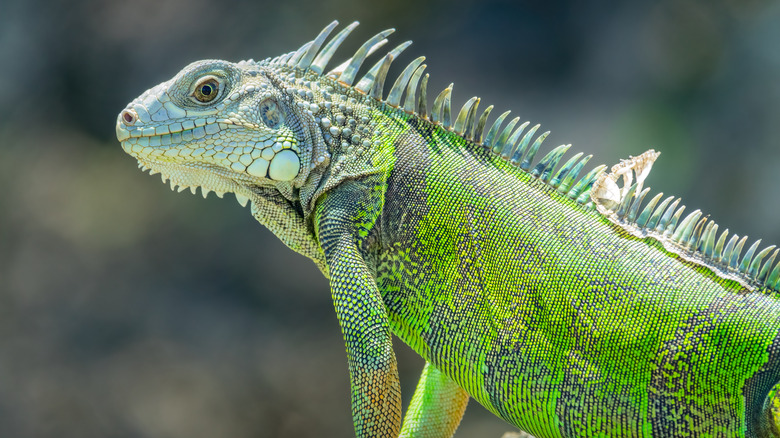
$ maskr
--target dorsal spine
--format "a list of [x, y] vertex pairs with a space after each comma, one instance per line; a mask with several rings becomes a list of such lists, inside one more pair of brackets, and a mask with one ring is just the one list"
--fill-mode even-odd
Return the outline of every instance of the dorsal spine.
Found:
[[[323, 76], [325, 68], [339, 46], [358, 24], [354, 21], [325, 44], [326, 39], [339, 23], [334, 20], [317, 37], [294, 52], [264, 61], [260, 64], [294, 73], [298, 78], [308, 74], [331, 79], [353, 98], [372, 99], [457, 135], [483, 148], [555, 189], [560, 193], [588, 208], [596, 207], [601, 214], [638, 237], [650, 237], [658, 240], [669, 250], [697, 263], [703, 264], [723, 276], [737, 281], [747, 287], [758, 286], [780, 291], [780, 262], [774, 263], [779, 250], [773, 245], [759, 250], [760, 240], [755, 242], [741, 255], [748, 237], [730, 236], [727, 229], [718, 235], [718, 226], [698, 209], [682, 217], [686, 208], [678, 198], [657, 193], [643, 208], [642, 204], [649, 191], [643, 183], [659, 153], [652, 150], [625, 160], [605, 172], [606, 166], [596, 166], [579, 179], [580, 174], [592, 156], [577, 153], [558, 168], [559, 163], [571, 145], [560, 145], [549, 152], [534, 166], [534, 158], [550, 131], [536, 135], [539, 125], [532, 126], [516, 117], [504, 124], [511, 111], [502, 112], [486, 131], [487, 122], [493, 106], [489, 106], [477, 117], [480, 98], [472, 97], [458, 111], [453, 122], [451, 103], [453, 84], [449, 85], [435, 98], [430, 113], [428, 109], [427, 83], [429, 76], [425, 71], [424, 57], [419, 57], [409, 63], [393, 84], [387, 96], [383, 98], [387, 74], [390, 64], [412, 43], [408, 40], [387, 53], [355, 83], [359, 69], [366, 59], [384, 45], [394, 29], [383, 30], [368, 40], [348, 59]], [[622, 187], [616, 183], [622, 178]]]

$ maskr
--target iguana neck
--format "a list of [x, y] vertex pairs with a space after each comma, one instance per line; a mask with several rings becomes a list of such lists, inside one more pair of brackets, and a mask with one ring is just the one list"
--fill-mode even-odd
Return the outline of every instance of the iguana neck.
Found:
[[[292, 72], [283, 79], [276, 79], [278, 85], [290, 98], [289, 102], [292, 111], [296, 112], [304, 125], [302, 131], [312, 145], [312, 156], [310, 172], [299, 192], [289, 194], [300, 202], [305, 219], [310, 216], [320, 195], [349, 179], [355, 179], [364, 176], [389, 173], [394, 162], [393, 147], [395, 139], [406, 129], [398, 129], [392, 125], [403, 124], [407, 118], [404, 113], [393, 108], [384, 108], [385, 104], [327, 77], [300, 73]], [[388, 113], [388, 109], [394, 113], [392, 118]]]

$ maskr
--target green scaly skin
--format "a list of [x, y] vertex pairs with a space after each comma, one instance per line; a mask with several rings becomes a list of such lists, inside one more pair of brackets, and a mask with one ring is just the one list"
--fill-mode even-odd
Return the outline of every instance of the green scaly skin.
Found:
[[[355, 430], [358, 437], [449, 437], [455, 432], [470, 396], [507, 422], [538, 437], [619, 436], [729, 436], [742, 437], [780, 436], [780, 399], [775, 388], [780, 379], [780, 268], [771, 247], [759, 252], [756, 243], [742, 255], [744, 240], [730, 239], [697, 211], [683, 218], [676, 204], [656, 199], [639, 208], [646, 193], [641, 184], [657, 154], [651, 151], [605, 171], [602, 165], [578, 179], [588, 157], [578, 155], [560, 167], [557, 162], [568, 147], [557, 148], [534, 166], [529, 164], [545, 133], [532, 143], [535, 129], [501, 130], [502, 117], [488, 133], [472, 99], [452, 122], [449, 88], [436, 99], [428, 116], [421, 60], [415, 60], [383, 101], [382, 88], [389, 64], [405, 46], [382, 58], [361, 82], [354, 75], [368, 50], [391, 32], [382, 32], [331, 74], [321, 74], [330, 56], [354, 23], [323, 47], [334, 21], [312, 43], [291, 54], [259, 62], [202, 61], [187, 66], [176, 77], [145, 92], [118, 116], [117, 135], [124, 149], [147, 168], [185, 189], [235, 193], [240, 203], [252, 202], [252, 214], [290, 247], [312, 259], [330, 281], [334, 305], [346, 342]], [[399, 384], [391, 332], [427, 360], [418, 387], [402, 422]]]

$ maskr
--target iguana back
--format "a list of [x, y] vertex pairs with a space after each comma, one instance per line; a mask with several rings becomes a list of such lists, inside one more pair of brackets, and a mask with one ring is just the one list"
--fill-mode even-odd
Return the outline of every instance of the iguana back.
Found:
[[[535, 163], [535, 157], [546, 135], [502, 114], [487, 128], [492, 106], [479, 114], [477, 98], [471, 98], [453, 118], [450, 86], [435, 98], [429, 113], [424, 58], [416, 58], [399, 76], [385, 98], [383, 88], [390, 63], [409, 45], [405, 42], [385, 55], [357, 82], [357, 72], [366, 57], [384, 43], [391, 30], [376, 34], [352, 57], [326, 75], [323, 69], [356, 22], [327, 42], [335, 22], [296, 52], [259, 62], [200, 61], [134, 100], [119, 116], [116, 133], [126, 151], [173, 184], [210, 191], [235, 193], [240, 202], [252, 201], [252, 214], [295, 250], [311, 258], [330, 280], [335, 309], [345, 337], [352, 388], [353, 415], [358, 436], [451, 436], [470, 396], [504, 419], [537, 436], [779, 436], [780, 426], [772, 415], [780, 400], [772, 389], [780, 380], [780, 267], [774, 245], [760, 250], [758, 241], [741, 254], [747, 239], [722, 231], [698, 210], [684, 216], [679, 200], [659, 194], [644, 202], [650, 190], [642, 186], [658, 153], [650, 151], [605, 170], [605, 165], [583, 171], [590, 158], [580, 153], [561, 163], [569, 145], [557, 147]], [[426, 367], [401, 429], [398, 379], [390, 337], [391, 330], [426, 359]]]
[[588, 209], [535, 178], [494, 160], [484, 148], [465, 148], [456, 141], [437, 141], [434, 149], [424, 127], [396, 143], [398, 159], [389, 180], [377, 252], [377, 282], [385, 300], [394, 332], [487, 408], [521, 428], [539, 436], [702, 436], [729, 436], [750, 428], [748, 416], [762, 412], [767, 393], [780, 379], [780, 302], [772, 289], [746, 286], [718, 275], [703, 262], [687, 261], [664, 248], [656, 238], [635, 236], [597, 212]]

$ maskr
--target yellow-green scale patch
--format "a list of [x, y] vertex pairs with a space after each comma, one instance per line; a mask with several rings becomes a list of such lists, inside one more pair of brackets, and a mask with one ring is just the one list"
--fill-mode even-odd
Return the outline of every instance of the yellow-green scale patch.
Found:
[[[427, 212], [417, 225], [415, 241], [404, 247], [403, 273], [395, 280], [414, 295], [407, 304], [408, 314], [425, 321], [402, 321], [397, 325], [422, 329], [425, 346], [417, 349], [491, 411], [528, 430], [568, 436], [603, 434], [648, 434], [665, 420], [654, 418], [674, 414], [663, 405], [674, 398], [683, 406], [680, 421], [690, 421], [690, 433], [743, 429], [744, 425], [703, 422], [711, 410], [718, 418], [742, 416], [744, 409], [739, 391], [746, 379], [761, 366], [760, 353], [772, 340], [772, 330], [755, 326], [757, 294], [744, 303], [738, 298], [746, 292], [738, 283], [715, 276], [709, 269], [680, 259], [653, 240], [635, 238], [599, 215], [560, 195], [551, 188], [441, 129], [433, 129], [428, 138], [431, 163], [424, 180]], [[687, 326], [698, 317], [722, 319], [705, 330]], [[778, 306], [770, 306], [771, 324], [777, 324]], [[688, 362], [681, 360], [687, 349], [698, 349]]]

